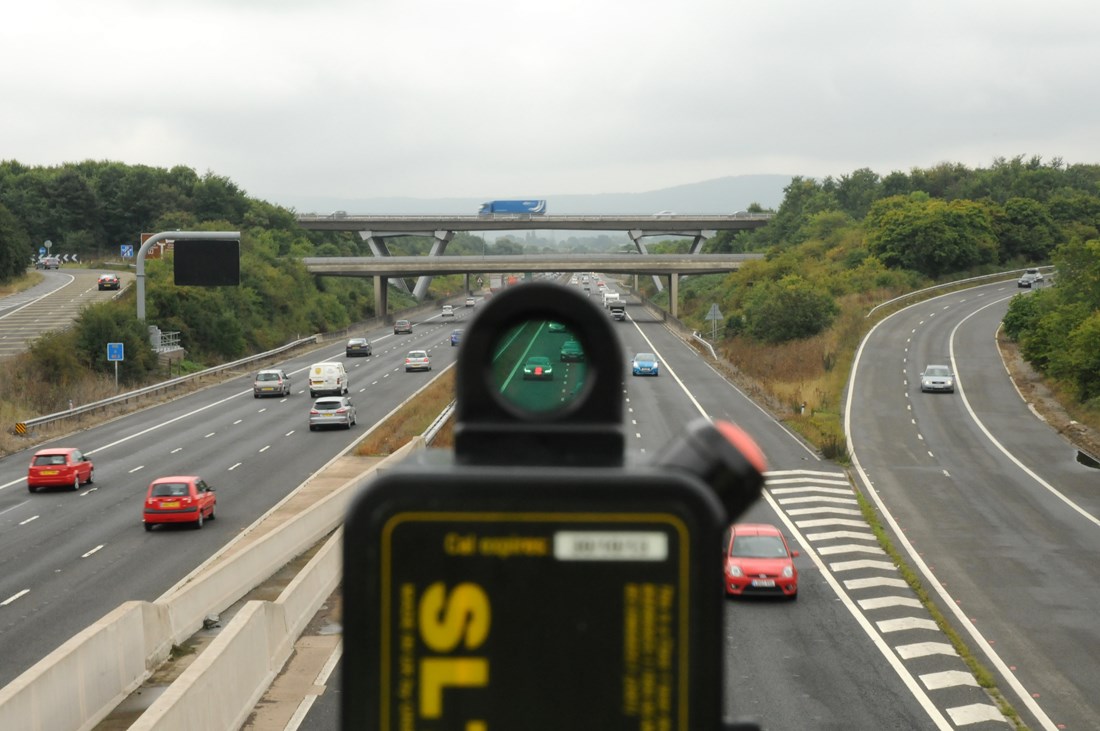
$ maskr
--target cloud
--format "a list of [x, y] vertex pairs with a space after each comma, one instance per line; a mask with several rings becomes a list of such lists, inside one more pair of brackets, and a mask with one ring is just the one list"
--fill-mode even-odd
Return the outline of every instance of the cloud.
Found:
[[1096, 163], [1097, 102], [1088, 92], [1100, 55], [1100, 9], [1092, 4], [1054, 0], [1037, 9], [1019, 2], [734, 2], [730, 0], [526, 3], [484, 0], [463, 3], [391, 0], [298, 2], [247, 0], [81, 3], [74, 0], [49, 0], [12, 9], [0, 31], [3, 156], [28, 164], [46, 165], [91, 158], [163, 166], [183, 165], [228, 176], [253, 195], [278, 202], [293, 195], [374, 196], [486, 196], [643, 191], [729, 175], [763, 173], [839, 176], [864, 166], [882, 173], [950, 160], [974, 166], [1017, 153]]

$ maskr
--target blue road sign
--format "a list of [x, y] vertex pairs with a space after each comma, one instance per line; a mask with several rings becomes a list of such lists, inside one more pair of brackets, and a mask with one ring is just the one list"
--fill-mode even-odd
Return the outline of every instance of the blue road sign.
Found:
[[124, 361], [124, 343], [107, 343], [107, 359], [109, 362], [114, 361]]
[[134, 252], [133, 245], [120, 245], [121, 253], [122, 258], [133, 258]]
[[46, 252], [47, 251], [45, 247], [40, 247], [39, 250], [39, 255], [41, 256], [45, 256]]

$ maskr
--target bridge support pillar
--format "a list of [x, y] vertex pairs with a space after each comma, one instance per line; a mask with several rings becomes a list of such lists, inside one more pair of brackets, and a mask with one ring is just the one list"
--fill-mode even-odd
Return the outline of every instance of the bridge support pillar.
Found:
[[672, 317], [678, 319], [678, 304], [679, 274], [674, 272], [669, 275], [669, 312]]
[[[377, 257], [389, 257], [391, 254], [385, 241], [384, 237], [374, 235], [372, 231], [358, 231], [361, 238], [366, 241], [373, 255]], [[401, 278], [396, 278], [393, 283], [403, 292], [409, 293], [409, 289], [407, 283]]]
[[[640, 254], [645, 255], [649, 253], [646, 246], [640, 239], [645, 235], [640, 229], [633, 229], [628, 231], [628, 234], [634, 243], [636, 248]], [[653, 281], [658, 293], [663, 290], [663, 284], [659, 275], [652, 275]]]
[[464, 276], [464, 292], [466, 296], [470, 296], [472, 294], [470, 284], [470, 274], [468, 271]]
[[693, 242], [690, 249], [690, 254], [694, 255], [701, 253], [703, 246], [708, 239], [716, 234], [716, 231], [712, 230], [702, 230], [693, 236]]
[[383, 276], [373, 275], [374, 294], [375, 316], [384, 319], [388, 316], [388, 278]]
[[[434, 232], [435, 240], [428, 255], [430, 256], [439, 256], [443, 254], [448, 243], [453, 239], [454, 231], [447, 231], [439, 230]], [[427, 292], [433, 277], [429, 275], [421, 275], [418, 279], [413, 291], [413, 295], [417, 301], [421, 301]]]

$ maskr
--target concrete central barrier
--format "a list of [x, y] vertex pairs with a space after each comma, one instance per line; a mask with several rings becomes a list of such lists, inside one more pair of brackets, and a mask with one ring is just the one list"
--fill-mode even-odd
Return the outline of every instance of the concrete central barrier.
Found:
[[123, 604], [69, 640], [0, 690], [0, 728], [24, 731], [56, 731], [60, 729], [91, 729], [146, 679], [158, 665], [167, 658], [171, 649], [167, 608], [147, 602], [131, 601]]

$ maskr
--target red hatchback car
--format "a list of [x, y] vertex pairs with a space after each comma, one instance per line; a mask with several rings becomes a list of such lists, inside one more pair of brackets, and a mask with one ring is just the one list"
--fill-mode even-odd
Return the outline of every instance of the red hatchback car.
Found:
[[752, 594], [783, 596], [793, 600], [797, 598], [798, 584], [798, 573], [792, 558], [799, 555], [798, 551], [791, 551], [781, 531], [775, 526], [768, 524], [746, 524], [733, 524], [727, 532], [724, 547], [725, 567], [724, 583], [727, 595], [738, 596]]
[[144, 505], [143, 522], [145, 529], [149, 532], [157, 523], [192, 523], [195, 528], [201, 529], [206, 519], [215, 520], [216, 495], [213, 487], [207, 485], [200, 476], [171, 476], [158, 478], [149, 485]]
[[74, 490], [78, 490], [81, 484], [92, 484], [94, 474], [94, 464], [76, 448], [52, 448], [39, 450], [33, 457], [28, 469], [27, 483], [29, 492], [36, 492], [39, 487], [62, 486], [70, 486]]

